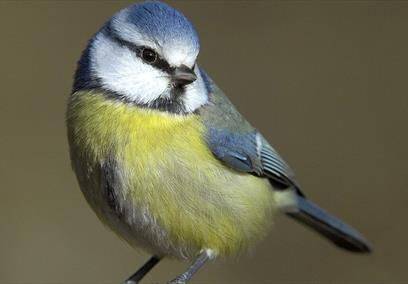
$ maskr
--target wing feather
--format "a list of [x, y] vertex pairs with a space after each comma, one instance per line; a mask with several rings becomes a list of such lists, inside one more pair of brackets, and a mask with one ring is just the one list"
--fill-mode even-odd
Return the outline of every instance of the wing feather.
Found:
[[238, 171], [250, 173], [269, 178], [274, 186], [281, 188], [297, 187], [294, 178], [293, 172], [287, 164], [262, 136], [259, 132], [246, 121], [223, 93], [201, 69], [201, 73], [203, 77], [208, 91], [208, 95], [210, 102], [199, 110], [199, 114], [207, 128], [207, 143], [213, 154], [226, 165]]
[[250, 133], [232, 133], [226, 130], [210, 128], [207, 139], [209, 147], [215, 156], [222, 161], [228, 166], [237, 170], [252, 173], [269, 178], [274, 181], [279, 188], [288, 188], [296, 185], [293, 172], [287, 164], [279, 155], [265, 140], [258, 132], [254, 131]]

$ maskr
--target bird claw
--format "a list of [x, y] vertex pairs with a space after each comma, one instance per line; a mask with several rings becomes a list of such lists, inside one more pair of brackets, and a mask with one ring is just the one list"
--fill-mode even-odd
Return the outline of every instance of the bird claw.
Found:
[[166, 284], [186, 284], [187, 282], [183, 280], [177, 279], [175, 279], [171, 281]]
[[174, 279], [167, 283], [168, 284], [187, 284], [188, 281], [186, 276], [184, 274]]
[[139, 282], [132, 280], [126, 280], [126, 281], [122, 283], [124, 284], [138, 284]]

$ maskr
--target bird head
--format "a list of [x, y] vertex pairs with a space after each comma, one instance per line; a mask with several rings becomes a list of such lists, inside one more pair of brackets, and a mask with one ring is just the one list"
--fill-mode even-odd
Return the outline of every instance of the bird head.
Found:
[[74, 91], [86, 89], [94, 89], [101, 90], [111, 98], [146, 107], [177, 113], [190, 113], [206, 103], [208, 99], [204, 82], [199, 68], [196, 63], [200, 47], [197, 33], [186, 17], [169, 5], [156, 1], [131, 5], [115, 14], [91, 39], [79, 62], [74, 85]]

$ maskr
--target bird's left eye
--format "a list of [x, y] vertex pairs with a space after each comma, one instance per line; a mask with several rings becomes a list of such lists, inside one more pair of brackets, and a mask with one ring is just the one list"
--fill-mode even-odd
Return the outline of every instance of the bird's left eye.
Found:
[[150, 49], [146, 48], [144, 49], [143, 49], [141, 54], [143, 59], [144, 60], [149, 63], [153, 63], [157, 60], [158, 56], [156, 52]]

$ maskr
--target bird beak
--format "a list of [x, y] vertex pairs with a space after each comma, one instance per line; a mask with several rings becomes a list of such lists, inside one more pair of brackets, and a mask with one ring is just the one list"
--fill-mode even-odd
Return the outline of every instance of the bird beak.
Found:
[[172, 76], [174, 84], [177, 87], [181, 87], [189, 84], [193, 82], [198, 78], [192, 69], [184, 65], [180, 65], [179, 67], [175, 68], [173, 73]]

